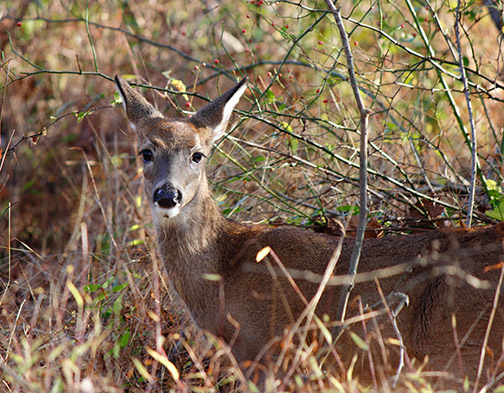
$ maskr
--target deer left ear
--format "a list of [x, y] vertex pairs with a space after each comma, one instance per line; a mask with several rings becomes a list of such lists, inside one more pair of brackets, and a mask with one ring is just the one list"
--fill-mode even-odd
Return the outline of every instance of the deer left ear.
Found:
[[211, 130], [212, 134], [211, 138], [213, 143], [218, 140], [224, 135], [233, 110], [246, 89], [247, 85], [246, 86], [247, 76], [234, 87], [223, 94], [219, 97], [208, 104], [195, 114], [190, 120], [197, 128], [207, 128]]
[[127, 114], [127, 116], [137, 133], [143, 131], [153, 124], [164, 118], [162, 114], [139, 93], [130, 86], [124, 79], [117, 75], [114, 77], [116, 88], [122, 99], [122, 102]]

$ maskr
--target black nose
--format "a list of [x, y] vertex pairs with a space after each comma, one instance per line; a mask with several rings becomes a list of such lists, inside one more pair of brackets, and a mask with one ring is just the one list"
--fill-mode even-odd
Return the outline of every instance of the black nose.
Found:
[[172, 208], [176, 206], [181, 201], [182, 197], [181, 193], [176, 188], [172, 187], [165, 186], [158, 189], [154, 191], [153, 198], [154, 203], [163, 208]]

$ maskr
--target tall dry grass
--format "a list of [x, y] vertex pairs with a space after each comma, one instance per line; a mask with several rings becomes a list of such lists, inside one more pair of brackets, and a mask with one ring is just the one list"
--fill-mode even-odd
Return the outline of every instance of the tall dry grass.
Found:
[[[185, 116], [230, 86], [241, 74], [250, 76], [250, 87], [230, 136], [213, 152], [210, 177], [222, 213], [237, 220], [306, 226], [331, 233], [335, 220], [358, 214], [358, 115], [348, 86], [339, 37], [323, 1], [295, 2], [244, 1], [160, 2], [145, 0], [135, 2], [81, 1], [59, 2], [3, 1], [0, 7], [1, 91], [0, 232], [0, 392], [235, 391], [247, 384], [223, 343], [192, 328], [182, 306], [172, 297], [162, 265], [156, 256], [151, 219], [143, 193], [135, 143], [121, 109], [114, 106], [113, 74], [135, 75], [138, 82], [159, 87], [143, 91], [167, 116]], [[372, 113], [370, 143], [370, 236], [415, 231], [423, 227], [456, 225], [466, 217], [471, 151], [468, 139], [468, 116], [455, 46], [453, 3], [413, 3], [406, 1], [344, 4], [342, 9], [356, 61], [360, 88]], [[468, 2], [462, 12], [462, 56], [467, 68], [477, 135], [480, 170], [477, 177], [476, 222], [485, 223], [504, 217], [502, 157], [504, 116], [501, 35], [480, 3]], [[271, 390], [360, 392], [367, 390], [393, 390], [388, 382], [365, 384], [336, 361], [323, 365], [318, 356], [320, 327], [313, 327], [313, 338], [299, 354], [291, 342], [283, 342], [288, 351], [280, 369], [291, 377], [270, 386]], [[436, 391], [439, 387], [417, 361], [402, 373], [397, 386], [404, 391]], [[382, 337], [356, 338], [356, 361], [374, 363], [368, 346]]]

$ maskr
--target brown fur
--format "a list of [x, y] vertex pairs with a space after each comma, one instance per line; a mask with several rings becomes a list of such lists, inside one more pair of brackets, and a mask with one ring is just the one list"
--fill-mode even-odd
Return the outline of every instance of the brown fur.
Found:
[[[183, 300], [197, 325], [233, 344], [232, 350], [238, 361], [253, 360], [272, 337], [279, 336], [303, 311], [305, 306], [285, 277], [272, 278], [265, 263], [276, 265], [271, 257], [256, 263], [256, 255], [264, 247], [269, 246], [287, 268], [322, 275], [340, 239], [305, 230], [287, 227], [274, 228], [241, 224], [226, 219], [220, 214], [208, 188], [204, 166], [190, 162], [194, 148], [209, 156], [212, 142], [212, 131], [224, 117], [219, 113], [238, 90], [239, 86], [208, 105], [194, 117], [195, 121], [159, 121], [159, 114], [119, 77], [116, 82], [125, 102], [129, 118], [135, 125], [141, 147], [153, 150], [153, 161], [145, 164], [144, 171], [146, 192], [152, 206], [160, 252], [175, 289]], [[408, 295], [411, 303], [399, 313], [397, 321], [409, 354], [421, 360], [429, 355], [429, 368], [437, 370], [447, 369], [460, 376], [468, 375], [474, 379], [494, 297], [500, 269], [484, 270], [503, 261], [504, 225], [467, 230], [434, 231], [419, 235], [365, 240], [358, 272], [368, 272], [409, 262], [409, 270], [378, 281], [385, 295], [396, 291]], [[174, 185], [183, 195], [178, 215], [171, 218], [151, 200], [155, 189], [165, 184]], [[357, 284], [352, 291], [348, 316], [359, 314], [355, 299], [359, 298], [364, 306], [376, 305], [380, 300], [375, 281], [369, 280]], [[501, 302], [497, 310], [488, 346], [496, 356], [502, 352], [504, 310]], [[317, 307], [317, 315], [327, 314], [334, 320], [340, 286], [328, 286]], [[346, 274], [353, 247], [352, 239], [345, 239], [334, 275]], [[451, 315], [456, 317], [458, 341], [462, 341], [468, 331], [473, 331], [461, 347], [462, 370], [457, 360], [449, 362], [456, 352]], [[354, 347], [346, 334], [337, 344], [338, 351], [347, 364], [352, 359]], [[319, 284], [296, 278], [297, 285], [308, 301], [314, 296]], [[378, 319], [383, 339], [397, 337], [386, 317]], [[487, 289], [477, 289], [467, 283], [463, 274], [468, 274], [491, 283]], [[386, 354], [392, 364], [397, 361], [397, 351], [392, 347]], [[360, 323], [353, 329], [363, 337]], [[150, 112], [156, 119], [144, 119]], [[231, 319], [239, 324], [238, 332]], [[373, 324], [369, 321], [367, 329], [372, 330]]]

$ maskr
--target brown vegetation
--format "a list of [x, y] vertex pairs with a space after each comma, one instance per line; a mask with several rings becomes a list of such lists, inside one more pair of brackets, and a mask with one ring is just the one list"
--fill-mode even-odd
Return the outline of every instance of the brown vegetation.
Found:
[[[240, 104], [239, 120], [230, 137], [213, 152], [209, 177], [221, 212], [240, 221], [320, 227], [335, 217], [347, 220], [358, 198], [357, 117], [345, 74], [338, 35], [322, 1], [301, 4], [260, 2], [175, 2], [56, 2], [4, 1], [0, 6], [2, 60], [0, 195], [0, 288], [0, 391], [89, 391], [234, 390], [241, 371], [228, 362], [228, 349], [213, 339], [198, 340], [202, 333], [188, 327], [184, 311], [171, 297], [165, 274], [155, 256], [154, 235], [136, 160], [137, 149], [121, 110], [110, 106], [114, 99], [113, 74], [132, 74], [141, 83], [159, 87], [142, 91], [168, 117], [182, 116], [215, 97], [242, 74], [249, 74], [253, 96]], [[370, 9], [364, 2], [342, 10], [353, 47], [360, 86], [370, 109], [370, 214], [373, 226], [379, 233], [423, 231], [434, 226], [454, 226], [465, 219], [471, 154], [467, 139], [468, 112], [460, 80], [453, 30], [455, 13], [446, 4], [422, 5], [404, 0], [396, 4], [379, 2]], [[462, 54], [467, 70], [477, 132], [480, 169], [477, 177], [475, 225], [502, 219], [502, 137], [504, 120], [501, 42], [487, 11], [470, 2], [462, 12]], [[317, 343], [288, 355], [282, 367], [292, 376], [276, 389], [362, 391], [368, 386], [343, 367], [332, 373], [317, 358]], [[409, 391], [438, 389], [425, 368], [417, 363], [401, 372], [397, 386]], [[490, 367], [477, 389], [492, 389], [502, 383], [503, 372]], [[373, 364], [366, 349], [374, 338], [369, 335], [351, 340], [360, 350], [357, 361]], [[476, 388], [457, 378], [458, 390]], [[493, 352], [487, 358], [498, 363], [500, 354]], [[349, 315], [357, 315], [357, 302]]]

